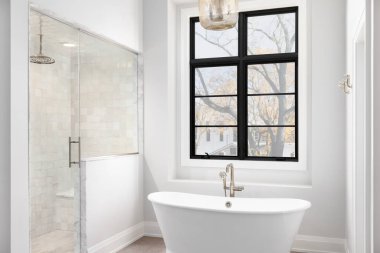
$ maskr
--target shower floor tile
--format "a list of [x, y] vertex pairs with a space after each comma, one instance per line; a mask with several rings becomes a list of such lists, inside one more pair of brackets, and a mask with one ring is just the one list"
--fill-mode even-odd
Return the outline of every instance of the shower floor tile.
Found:
[[74, 238], [75, 234], [71, 231], [56, 230], [51, 232], [32, 239], [32, 249], [31, 253], [74, 253], [74, 248], [75, 244]]

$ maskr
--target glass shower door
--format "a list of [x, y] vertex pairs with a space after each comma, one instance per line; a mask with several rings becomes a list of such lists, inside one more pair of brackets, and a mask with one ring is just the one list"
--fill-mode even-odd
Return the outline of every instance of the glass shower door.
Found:
[[88, 222], [93, 222], [86, 218], [86, 197], [84, 192], [81, 200], [81, 180], [81, 168], [85, 174], [84, 165], [104, 158], [138, 153], [138, 116], [137, 55], [122, 46], [89, 34], [35, 11], [30, 11], [30, 48], [29, 81], [29, 151], [30, 191], [31, 253], [77, 253], [87, 251], [86, 239], [90, 241], [86, 228]]
[[81, 121], [80, 128], [82, 140], [82, 159], [116, 156], [138, 153], [138, 116], [137, 55], [126, 49], [118, 45], [83, 32], [79, 32], [80, 44], [80, 119]]
[[31, 253], [38, 253], [52, 252], [57, 253], [80, 252], [80, 197], [79, 144], [79, 77], [78, 30], [73, 28], [35, 11], [30, 12], [30, 39], [29, 90], [29, 160], [30, 182], [30, 221]]

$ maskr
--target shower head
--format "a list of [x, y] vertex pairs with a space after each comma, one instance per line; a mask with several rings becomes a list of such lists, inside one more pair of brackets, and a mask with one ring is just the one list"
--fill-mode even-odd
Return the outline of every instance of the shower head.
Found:
[[30, 61], [31, 63], [42, 64], [51, 64], [55, 63], [55, 61], [52, 57], [46, 56], [42, 53], [43, 36], [42, 31], [42, 24], [41, 15], [40, 17], [40, 26], [39, 43], [39, 52], [37, 55], [31, 56], [30, 57]]
[[30, 56], [30, 61], [31, 63], [42, 64], [51, 64], [55, 63], [55, 60], [52, 58], [47, 56], [41, 55], [37, 55], [35, 56]]
[[31, 63], [42, 64], [51, 64], [55, 63], [55, 60], [51, 57], [43, 55], [42, 50], [42, 39], [43, 35], [41, 33], [40, 36], [40, 49], [38, 54], [33, 56], [30, 56], [30, 61]]
[[30, 61], [31, 63], [42, 64], [51, 64], [55, 63], [55, 60], [53, 58], [40, 54], [34, 56], [30, 56]]

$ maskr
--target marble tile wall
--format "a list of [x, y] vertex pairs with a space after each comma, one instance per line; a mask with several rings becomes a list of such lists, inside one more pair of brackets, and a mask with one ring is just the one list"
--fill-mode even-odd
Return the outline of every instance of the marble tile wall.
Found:
[[55, 230], [59, 230], [72, 231], [74, 230], [75, 216], [74, 202], [73, 199], [74, 195], [70, 196], [58, 196], [56, 199], [55, 208], [55, 221], [54, 219], [55, 226]]
[[137, 78], [138, 64], [136, 55], [126, 50], [114, 45], [96, 39], [84, 34], [81, 40], [83, 44], [83, 53], [81, 53], [80, 72], [80, 126], [82, 142], [82, 157], [85, 158], [133, 153], [138, 153], [138, 101]]
[[[67, 48], [63, 47], [62, 41], [78, 38], [76, 31], [56, 23], [44, 16], [43, 20], [46, 28], [44, 46], [44, 53], [54, 58], [56, 63], [49, 65], [30, 64], [29, 95], [30, 120], [29, 125], [30, 181], [31, 223], [31, 233], [32, 241], [44, 235], [58, 231], [69, 231], [76, 235], [78, 240], [80, 228], [80, 214], [79, 204], [86, 201], [80, 198], [80, 170], [75, 166], [69, 169], [68, 162], [69, 153], [68, 136], [75, 138], [81, 136], [82, 146], [82, 158], [89, 158], [101, 156], [125, 154], [138, 152], [138, 147], [142, 142], [142, 138], [138, 138], [138, 122], [142, 123], [141, 110], [138, 117], [138, 104], [142, 105], [142, 87], [138, 91], [137, 79], [138, 63], [137, 55], [117, 46], [84, 34], [80, 34], [81, 48]], [[39, 41], [37, 36], [31, 36], [31, 54], [39, 49]], [[78, 145], [72, 145], [72, 160], [78, 160]], [[64, 28], [66, 32], [62, 34], [58, 33]]]
[[31, 217], [31, 234], [32, 242], [41, 236], [61, 229], [73, 232], [75, 228], [73, 223], [74, 197], [59, 197], [59, 195], [75, 188], [73, 179], [76, 172], [74, 168], [69, 168], [68, 163], [69, 152], [68, 139], [73, 133], [73, 120], [72, 116], [73, 104], [73, 93], [79, 93], [78, 78], [78, 47], [69, 48], [64, 46], [62, 42], [72, 41], [78, 38], [77, 30], [55, 20], [31, 11], [30, 16], [30, 54], [35, 55], [39, 52], [40, 43], [38, 34], [43, 33], [43, 54], [51, 57], [55, 60], [55, 64], [40, 64], [30, 63], [29, 68], [29, 160]]
[[62, 182], [68, 183], [70, 180], [68, 165], [68, 137], [71, 131], [71, 122], [70, 118], [71, 112], [71, 82], [72, 78], [70, 64], [70, 54], [64, 55], [55, 52], [52, 47], [49, 52], [56, 60], [56, 64], [48, 65], [30, 64], [30, 90], [29, 94], [30, 104], [30, 149], [30, 187], [31, 215], [31, 234], [32, 238], [53, 231], [56, 227], [56, 195], [58, 191], [63, 190]]

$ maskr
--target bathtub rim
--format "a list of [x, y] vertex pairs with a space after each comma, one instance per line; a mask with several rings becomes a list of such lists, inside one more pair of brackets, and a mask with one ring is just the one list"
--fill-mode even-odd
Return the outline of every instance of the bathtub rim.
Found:
[[[310, 202], [306, 200], [294, 198], [235, 198], [216, 196], [211, 195], [199, 194], [188, 193], [167, 191], [160, 192], [155, 192], [148, 194], [147, 199], [153, 204], [157, 204], [165, 206], [173, 207], [192, 210], [212, 212], [228, 213], [245, 214], [259, 214], [264, 215], [285, 214], [301, 212], [305, 212], [307, 210], [312, 206]], [[222, 209], [210, 208], [204, 207], [183, 205], [174, 203], [169, 203], [153, 198], [157, 195], [166, 193], [171, 194], [179, 194], [195, 196], [204, 196], [213, 197], [221, 199], [225, 199], [225, 201], [232, 201], [235, 199], [269, 199], [274, 200], [278, 199], [285, 200], [295, 200], [303, 202], [304, 206], [296, 208], [285, 210], [269, 210], [265, 211], [259, 210], [246, 210], [226, 209], [228, 208]]]

